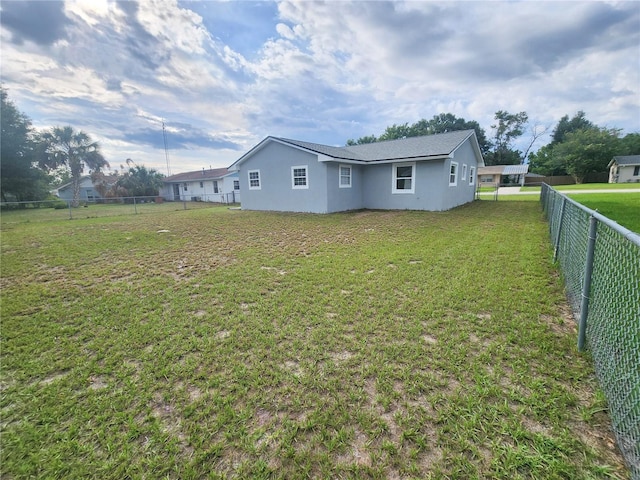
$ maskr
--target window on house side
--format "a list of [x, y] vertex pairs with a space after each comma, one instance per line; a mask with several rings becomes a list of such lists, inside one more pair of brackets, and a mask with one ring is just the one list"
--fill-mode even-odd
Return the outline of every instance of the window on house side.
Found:
[[640, 174], [640, 166], [635, 166], [634, 169], [633, 175], [635, 176], [639, 176]]
[[218, 183], [219, 182], [214, 180], [213, 183], [213, 190], [215, 194], [219, 193]]
[[350, 166], [345, 166], [341, 165], [339, 168], [339, 188], [351, 188], [351, 182], [352, 170]]
[[233, 182], [234, 190], [239, 190], [240, 188], [239, 180], [234, 180]]
[[461, 182], [463, 183], [466, 179], [467, 169], [467, 165], [465, 164], [463, 164], [462, 169]]
[[392, 193], [407, 193], [411, 194], [414, 193], [415, 181], [414, 183], [415, 163], [411, 163], [409, 164], [399, 164], [393, 165], [393, 178]]
[[203, 182], [199, 182], [200, 186], [200, 188], [204, 188], [204, 183]]
[[187, 183], [184, 183], [183, 187], [184, 191], [188, 191], [188, 188]]
[[307, 166], [291, 166], [292, 174], [292, 189], [308, 189]]
[[458, 164], [455, 162], [451, 162], [450, 168], [449, 185], [450, 186], [456, 186], [457, 184], [457, 172]]
[[249, 189], [252, 190], [260, 190], [261, 188], [260, 171], [258, 170], [249, 170], [248, 173]]
[[475, 167], [471, 166], [470, 168], [469, 179], [469, 185], [472, 186], [475, 184], [475, 178], [476, 174], [475, 171]]

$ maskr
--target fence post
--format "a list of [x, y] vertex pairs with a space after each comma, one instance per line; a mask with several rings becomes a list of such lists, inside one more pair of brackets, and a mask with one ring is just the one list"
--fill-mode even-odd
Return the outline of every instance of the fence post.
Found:
[[590, 215], [587, 250], [585, 266], [585, 274], [582, 293], [579, 324], [578, 347], [578, 351], [583, 351], [585, 343], [586, 335], [587, 319], [589, 307], [589, 299], [594, 258], [594, 254], [597, 232], [597, 220], [594, 215]]
[[69, 219], [73, 219], [72, 216], [72, 210], [71, 203], [73, 202], [69, 201], [68, 200], [69, 215]]
[[133, 199], [134, 207], [134, 214], [137, 214], [137, 207], [136, 202], [136, 198], [134, 195]]
[[[560, 240], [562, 227], [564, 218], [565, 207], [566, 203], [566, 197], [563, 196], [560, 211], [559, 219], [557, 227], [556, 237], [554, 243], [554, 249], [553, 262], [555, 263], [557, 260]], [[552, 219], [550, 218], [550, 224]]]

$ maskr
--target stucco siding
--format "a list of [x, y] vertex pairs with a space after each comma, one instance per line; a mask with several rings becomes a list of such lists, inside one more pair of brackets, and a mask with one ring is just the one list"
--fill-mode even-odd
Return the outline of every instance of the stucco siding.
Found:
[[[446, 187], [443, 192], [442, 199], [442, 209], [447, 210], [474, 200], [476, 185], [478, 164], [473, 149], [469, 141], [466, 141], [455, 151], [452, 159], [445, 162], [444, 177], [443, 183]], [[453, 162], [457, 164], [457, 177], [455, 186], [449, 186], [449, 178], [451, 163]], [[471, 167], [475, 169], [473, 185], [470, 184], [470, 176]], [[463, 170], [465, 175], [463, 180]]]
[[[326, 169], [327, 212], [335, 212], [360, 209], [363, 208], [363, 194], [362, 167], [358, 165], [348, 165], [331, 162], [326, 162]], [[340, 186], [340, 166], [351, 167], [351, 187]]]
[[[321, 213], [328, 213], [327, 196], [327, 183], [326, 164], [318, 162], [316, 155], [272, 141], [254, 155], [243, 162], [239, 174], [242, 197], [242, 208], [249, 210], [294, 211], [302, 212]], [[292, 170], [293, 166], [307, 166], [307, 188], [292, 189]], [[249, 189], [248, 172], [252, 170], [260, 170], [260, 189]]]
[[421, 210], [438, 211], [443, 209], [442, 202], [442, 197], [444, 185], [443, 174], [444, 169], [442, 160], [435, 161], [419, 161], [415, 163], [415, 182], [414, 193], [392, 193], [393, 185], [393, 164], [369, 165], [366, 169], [363, 176], [366, 187], [363, 192], [364, 208], [375, 209]]

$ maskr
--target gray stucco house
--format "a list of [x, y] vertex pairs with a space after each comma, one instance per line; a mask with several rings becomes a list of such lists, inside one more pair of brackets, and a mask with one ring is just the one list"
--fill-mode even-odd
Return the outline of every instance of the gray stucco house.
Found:
[[362, 209], [400, 209], [442, 211], [473, 201], [475, 195], [477, 168], [485, 166], [474, 129], [353, 146], [336, 147], [270, 136], [263, 140], [228, 168], [238, 172], [242, 197], [242, 209], [323, 213]]
[[629, 155], [627, 156], [615, 156], [608, 165], [609, 171], [609, 183], [640, 183], [640, 155]]

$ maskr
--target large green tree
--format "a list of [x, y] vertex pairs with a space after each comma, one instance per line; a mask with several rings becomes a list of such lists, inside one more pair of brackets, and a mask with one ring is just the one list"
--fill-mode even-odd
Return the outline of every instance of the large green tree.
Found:
[[564, 135], [562, 142], [554, 146], [553, 153], [565, 168], [568, 174], [574, 177], [577, 184], [583, 183], [588, 174], [606, 171], [608, 164], [614, 156], [618, 154], [620, 145], [619, 130], [596, 127], [592, 127], [570, 132]]
[[153, 169], [148, 169], [143, 166], [134, 165], [116, 181], [116, 186], [122, 189], [127, 196], [157, 196], [161, 187], [162, 187], [164, 175]]
[[82, 131], [76, 131], [70, 126], [64, 127], [55, 127], [41, 135], [38, 147], [39, 162], [42, 167], [51, 170], [64, 166], [69, 168], [71, 175], [73, 190], [72, 206], [78, 207], [80, 198], [80, 181], [86, 167], [90, 173], [96, 172], [109, 165], [101, 153], [99, 144], [91, 139], [89, 135]]
[[463, 118], [459, 118], [450, 113], [441, 113], [428, 120], [422, 119], [411, 125], [407, 123], [399, 125], [395, 124], [388, 126], [382, 134], [378, 137], [372, 135], [361, 137], [357, 140], [349, 139], [346, 144], [352, 145], [372, 143], [378, 141], [392, 140], [401, 138], [436, 134], [463, 130], [474, 129], [482, 152], [484, 153], [488, 152], [491, 146], [490, 142], [487, 140], [485, 132], [476, 121], [467, 121]]
[[526, 126], [528, 122], [528, 115], [524, 111], [514, 114], [499, 109], [495, 114], [494, 118], [497, 122], [490, 127], [494, 130], [493, 149], [485, 155], [485, 163], [488, 165], [508, 165], [523, 163], [522, 152], [513, 148], [514, 141], [523, 135]]
[[595, 126], [592, 122], [587, 119], [584, 111], [578, 111], [571, 119], [566, 115], [562, 117], [553, 131], [551, 143], [553, 145], [560, 143], [564, 140], [566, 134], [577, 131], [591, 128]]
[[1, 126], [0, 149], [0, 196], [4, 202], [10, 199], [19, 201], [42, 200], [48, 195], [48, 177], [43, 171], [34, 166], [34, 135], [29, 118], [18, 110], [14, 103], [9, 100], [6, 90], [0, 87], [1, 110], [0, 115]]

